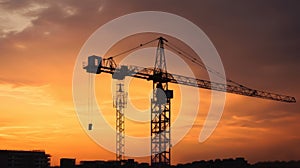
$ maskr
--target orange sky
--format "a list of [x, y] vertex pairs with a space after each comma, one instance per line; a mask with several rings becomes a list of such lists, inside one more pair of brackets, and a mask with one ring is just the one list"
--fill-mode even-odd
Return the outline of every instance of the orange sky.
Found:
[[[299, 82], [299, 23], [294, 21], [299, 15], [298, 5], [282, 5], [283, 1], [272, 3], [266, 1], [258, 6], [256, 2], [226, 4], [211, 2], [182, 3], [178, 1], [173, 2], [173, 6], [168, 6], [169, 0], [159, 5], [157, 0], [151, 3], [135, 1], [122, 5], [117, 1], [94, 1], [87, 3], [80, 1], [50, 1], [41, 2], [28, 1], [24, 2], [12, 1], [0, 1], [0, 103], [0, 111], [1, 115], [0, 126], [0, 149], [34, 150], [41, 149], [52, 155], [51, 164], [58, 165], [60, 157], [70, 157], [78, 160], [91, 159], [111, 160], [115, 158], [115, 154], [105, 150], [92, 141], [84, 131], [78, 121], [74, 107], [72, 95], [72, 75], [77, 55], [81, 47], [90, 35], [100, 26], [112, 19], [134, 11], [151, 10], [160, 10], [175, 13], [191, 20], [205, 31], [215, 45], [220, 55], [224, 65], [226, 75], [248, 86], [258, 89], [272, 91], [293, 96], [300, 97]], [[200, 90], [201, 97], [199, 113], [194, 126], [182, 141], [172, 148], [172, 164], [201, 160], [242, 156], [251, 162], [266, 160], [300, 160], [300, 136], [297, 132], [300, 125], [299, 103], [291, 104], [227, 94], [225, 109], [221, 120], [217, 128], [210, 138], [203, 143], [198, 143], [198, 136], [201, 130], [208, 109], [209, 101], [204, 97], [209, 95], [209, 91]], [[136, 80], [138, 86], [135, 93], [131, 91], [132, 97], [145, 97], [132, 103], [144, 110], [149, 104], [147, 94], [143, 92], [144, 88], [151, 86], [144, 81]], [[139, 135], [148, 131], [148, 125], [128, 122], [127, 127], [129, 135]], [[110, 95], [106, 96], [101, 96], [101, 87], [96, 87], [99, 106], [112, 99]], [[108, 102], [106, 109], [106, 118], [110, 119], [110, 123], [114, 126], [114, 110]], [[97, 78], [97, 82], [102, 80], [108, 82], [110, 76], [101, 74]], [[148, 158], [135, 158], [140, 161], [148, 161]], [[174, 106], [174, 118], [178, 107]], [[174, 88], [178, 90], [178, 86], [170, 85]], [[180, 97], [176, 97], [173, 101], [178, 101]]]

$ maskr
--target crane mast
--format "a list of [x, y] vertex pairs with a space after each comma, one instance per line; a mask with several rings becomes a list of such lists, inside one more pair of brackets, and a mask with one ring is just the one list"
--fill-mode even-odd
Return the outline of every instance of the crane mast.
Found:
[[120, 163], [124, 160], [125, 150], [125, 118], [124, 113], [127, 103], [127, 92], [124, 91], [124, 84], [123, 80], [117, 80], [116, 87], [116, 91], [115, 93], [113, 105], [116, 110], [116, 161], [119, 161]]
[[165, 76], [167, 73], [167, 69], [164, 50], [164, 43], [165, 39], [161, 37], [159, 40], [156, 54], [155, 65], [153, 72], [153, 97], [151, 100], [151, 165], [154, 167], [161, 167], [170, 166], [171, 139], [170, 138], [171, 132], [170, 128], [171, 122], [171, 108], [172, 90], [168, 90], [168, 80], [166, 80]]
[[[112, 74], [113, 79], [123, 80], [127, 76], [153, 81], [153, 95], [151, 101], [151, 166], [156, 168], [163, 167], [169, 167], [171, 158], [171, 101], [173, 97], [173, 91], [168, 89], [168, 83], [173, 83], [211, 90], [213, 90], [241, 95], [266, 99], [276, 101], [291, 103], [295, 103], [297, 101], [294, 97], [258, 90], [249, 88], [236, 83], [230, 84], [217, 83], [206, 80], [189, 77], [176, 74], [172, 74], [167, 72], [166, 60], [164, 50], [164, 43], [169, 42], [165, 39], [161, 37], [157, 39], [158, 41], [158, 45], [156, 55], [155, 64], [153, 68], [147, 68], [131, 65], [117, 65], [114, 60], [113, 57], [105, 58], [93, 55], [88, 57], [88, 65], [83, 67], [87, 72], [96, 74], [105, 73]], [[123, 143], [118, 143], [122, 136], [124, 132], [124, 124], [123, 120], [124, 114], [123, 110], [118, 112], [118, 108], [120, 111], [120, 104], [116, 104], [115, 106], [117, 110], [117, 127], [116, 125], [118, 135], [117, 134], [117, 160], [121, 159], [124, 153], [122, 153], [123, 145], [118, 146]], [[123, 95], [125, 92], [120, 85]], [[145, 43], [146, 45], [155, 40]], [[116, 98], [115, 101], [122, 100]], [[121, 107], [125, 107], [123, 103]], [[143, 47], [143, 44], [139, 45]], [[127, 51], [133, 51], [131, 49]], [[127, 52], [122, 52], [123, 54]]]

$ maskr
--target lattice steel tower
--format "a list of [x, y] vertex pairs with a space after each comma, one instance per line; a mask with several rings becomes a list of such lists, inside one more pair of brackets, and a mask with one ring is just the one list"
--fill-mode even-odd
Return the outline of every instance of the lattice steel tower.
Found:
[[116, 161], [120, 161], [120, 162], [124, 160], [125, 148], [125, 119], [124, 112], [127, 105], [127, 92], [124, 91], [124, 84], [123, 80], [117, 80], [116, 88], [116, 92], [115, 92], [113, 105], [116, 110]]
[[156, 53], [155, 67], [153, 73], [153, 97], [151, 101], [151, 167], [166, 167], [170, 166], [171, 141], [171, 132], [170, 128], [171, 124], [171, 100], [173, 97], [173, 90], [168, 90], [167, 69], [166, 62], [164, 50], [164, 45], [165, 39], [161, 37], [159, 41]]

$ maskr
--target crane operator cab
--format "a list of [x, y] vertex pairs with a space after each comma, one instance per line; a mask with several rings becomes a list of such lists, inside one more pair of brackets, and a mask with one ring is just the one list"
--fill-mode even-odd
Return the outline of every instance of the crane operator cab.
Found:
[[92, 55], [93, 56], [89, 56], [88, 59], [88, 65], [83, 67], [85, 68], [88, 73], [100, 74], [101, 71], [100, 71], [102, 64], [102, 58], [98, 56]]

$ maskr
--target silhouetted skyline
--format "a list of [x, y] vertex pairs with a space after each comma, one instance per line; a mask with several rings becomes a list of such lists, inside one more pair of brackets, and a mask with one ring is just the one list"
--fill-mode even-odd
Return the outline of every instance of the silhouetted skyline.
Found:
[[[300, 168], [300, 161], [264, 161], [251, 164], [243, 157], [238, 157], [236, 158], [228, 158], [222, 159], [206, 160], [194, 161], [190, 163], [182, 163], [170, 166], [176, 168]], [[0, 150], [0, 164], [1, 168], [50, 168], [51, 155], [46, 153], [45, 151], [38, 151], [34, 150], [30, 151], [14, 150]], [[111, 161], [95, 160], [80, 160], [79, 164], [76, 164], [76, 158], [60, 158], [60, 164], [55, 166], [51, 166], [51, 168], [150, 168], [151, 166], [147, 163], [139, 163], [133, 159], [128, 159], [121, 161], [109, 160]]]

